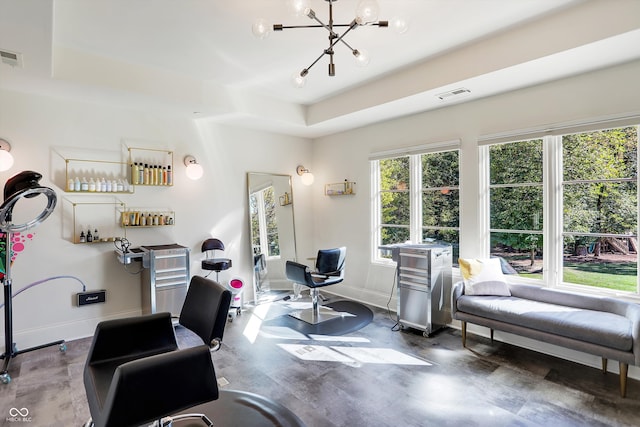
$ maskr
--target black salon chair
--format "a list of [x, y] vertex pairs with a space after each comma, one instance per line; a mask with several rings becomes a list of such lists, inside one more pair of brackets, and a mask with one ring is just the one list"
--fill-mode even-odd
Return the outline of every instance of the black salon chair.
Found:
[[179, 324], [190, 330], [199, 336], [205, 344], [209, 346], [212, 351], [218, 350], [222, 342], [228, 314], [232, 298], [232, 291], [212, 280], [199, 276], [193, 276], [179, 317]]
[[157, 421], [159, 426], [168, 426], [177, 419], [196, 418], [211, 426], [212, 422], [203, 414], [187, 414], [174, 417], [170, 415], [219, 398], [219, 392], [210, 351], [220, 347], [231, 298], [231, 292], [212, 280], [193, 276], [181, 313], [179, 322], [202, 338], [205, 344], [183, 349], [178, 347], [170, 313], [159, 313], [143, 316], [105, 321], [97, 325], [84, 370], [84, 384], [91, 417], [84, 427], [118, 427], [137, 426]]
[[308, 266], [292, 261], [287, 261], [286, 266], [286, 273], [287, 279], [297, 284], [309, 287], [312, 303], [311, 309], [297, 310], [289, 315], [311, 324], [317, 324], [341, 316], [329, 307], [321, 306], [318, 302], [320, 288], [340, 283], [344, 280], [346, 247], [339, 248], [319, 250], [316, 260], [316, 271], [312, 271]]
[[232, 261], [227, 258], [215, 258], [215, 250], [225, 251], [224, 243], [220, 240], [216, 238], [209, 238], [202, 243], [201, 252], [206, 253], [206, 259], [202, 260], [201, 265], [202, 269], [216, 272], [216, 281], [220, 280], [218, 278], [220, 271], [228, 270], [232, 265]]

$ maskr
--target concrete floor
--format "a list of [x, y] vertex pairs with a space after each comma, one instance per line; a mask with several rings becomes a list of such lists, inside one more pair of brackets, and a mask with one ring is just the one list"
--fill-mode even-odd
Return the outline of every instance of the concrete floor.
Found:
[[[228, 383], [221, 388], [247, 391], [266, 396], [290, 408], [310, 427], [407, 426], [634, 426], [640, 425], [640, 381], [629, 380], [627, 398], [620, 398], [618, 376], [611, 373], [604, 375], [599, 370], [498, 342], [492, 344], [485, 338], [469, 335], [467, 349], [462, 348], [459, 330], [444, 329], [429, 339], [414, 331], [394, 331], [395, 319], [384, 310], [374, 309], [374, 321], [359, 331], [343, 336], [308, 336], [270, 324], [269, 320], [291, 311], [299, 302], [278, 302], [249, 308], [227, 325], [222, 349], [212, 355], [219, 383]], [[0, 426], [81, 426], [89, 417], [82, 379], [83, 366], [90, 343], [88, 338], [67, 342], [68, 350], [64, 355], [54, 347], [20, 355], [10, 363], [11, 384], [0, 386]], [[177, 328], [177, 336], [182, 347], [198, 344], [197, 338], [184, 328]], [[12, 418], [12, 408], [28, 410], [28, 420]]]

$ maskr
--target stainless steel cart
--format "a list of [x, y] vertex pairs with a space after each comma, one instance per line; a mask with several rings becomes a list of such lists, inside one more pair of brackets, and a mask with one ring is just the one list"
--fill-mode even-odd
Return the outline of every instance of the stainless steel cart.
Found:
[[190, 263], [189, 259], [190, 249], [177, 244], [168, 244], [170, 245], [140, 246], [143, 251], [142, 261], [144, 269], [142, 273], [142, 312], [146, 314], [160, 312], [171, 312], [172, 316], [178, 317], [185, 299], [190, 279]]
[[423, 335], [427, 336], [451, 322], [450, 298], [452, 275], [452, 249], [450, 245], [434, 244], [430, 245], [399, 245], [397, 263], [398, 303], [397, 314], [400, 327], [410, 327], [424, 331]]

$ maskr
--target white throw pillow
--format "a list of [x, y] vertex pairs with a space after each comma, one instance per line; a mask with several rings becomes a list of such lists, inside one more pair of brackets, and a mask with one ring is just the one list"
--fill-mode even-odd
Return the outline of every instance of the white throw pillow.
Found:
[[466, 295], [484, 295], [507, 296], [511, 295], [509, 287], [504, 274], [503, 274], [499, 258], [479, 259], [467, 259], [459, 258], [459, 264], [462, 275], [464, 279]]

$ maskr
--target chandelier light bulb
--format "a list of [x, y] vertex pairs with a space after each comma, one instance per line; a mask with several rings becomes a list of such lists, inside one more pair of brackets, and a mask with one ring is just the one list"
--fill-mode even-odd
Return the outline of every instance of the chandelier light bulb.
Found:
[[298, 17], [307, 15], [307, 10], [309, 10], [309, 0], [289, 0], [288, 5], [289, 8], [294, 15], [294, 16]]
[[356, 11], [356, 19], [359, 25], [366, 25], [374, 22], [378, 20], [379, 10], [379, 6], [376, 0], [361, 0], [358, 4]]
[[399, 34], [403, 34], [404, 33], [408, 30], [409, 26], [409, 24], [404, 18], [400, 17], [396, 17], [392, 18], [389, 25], [395, 33]]
[[263, 39], [267, 38], [270, 32], [270, 26], [265, 19], [260, 18], [255, 21], [252, 26], [252, 31], [255, 37], [260, 38], [258, 39]]
[[370, 61], [370, 57], [367, 51], [365, 50], [355, 50], [354, 53], [354, 57], [357, 65], [361, 67], [367, 66], [368, 65]]
[[306, 82], [306, 77], [302, 75], [298, 71], [291, 76], [291, 81], [294, 87], [298, 88], [302, 88], [305, 86]]

